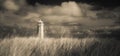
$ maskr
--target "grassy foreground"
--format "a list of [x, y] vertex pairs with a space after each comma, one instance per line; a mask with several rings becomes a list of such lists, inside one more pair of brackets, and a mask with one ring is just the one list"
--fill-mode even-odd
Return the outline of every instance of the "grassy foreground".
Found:
[[120, 41], [118, 41], [110, 39], [106, 39], [92, 38], [84, 38], [80, 39], [70, 38], [59, 38], [61, 39], [49, 38], [41, 39], [33, 37], [27, 38], [16, 38], [18, 37], [10, 39], [5, 39], [0, 42], [0, 56], [119, 56], [120, 54]]

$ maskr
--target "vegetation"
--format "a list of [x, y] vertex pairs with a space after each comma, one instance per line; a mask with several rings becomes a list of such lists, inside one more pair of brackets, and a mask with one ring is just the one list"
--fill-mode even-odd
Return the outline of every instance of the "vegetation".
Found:
[[39, 37], [35, 38], [37, 37], [24, 38], [20, 38], [16, 37], [17, 38], [9, 39], [5, 39], [0, 42], [0, 56], [119, 56], [120, 54], [120, 41], [118, 41], [111, 39], [107, 39], [91, 38], [76, 39], [74, 38], [59, 38], [61, 39], [50, 38], [40, 39]]
[[[6, 26], [0, 26], [0, 39], [1, 37], [0, 44], [0, 56], [120, 56], [120, 45], [119, 37], [115, 37], [120, 35], [119, 34], [120, 28], [110, 28], [90, 29], [83, 29], [76, 27], [68, 27], [68, 28], [64, 26], [57, 26], [51, 27], [53, 26], [46, 27], [45, 25], [45, 31], [46, 37], [45, 39], [41, 39], [38, 37], [37, 36], [37, 30], [33, 28], [27, 28], [15, 26], [14, 27]], [[32, 36], [34, 37], [31, 37]]]
[[[100, 28], [80, 28], [80, 26], [45, 26], [45, 33], [46, 37], [47, 37], [51, 38], [49, 37], [55, 38], [68, 37], [81, 38], [92, 37], [107, 38], [114, 38], [120, 40], [120, 33], [119, 35], [120, 31], [120, 27], [118, 26], [119, 27], [112, 26], [114, 27], [108, 27], [104, 28], [106, 27]], [[36, 26], [32, 28], [21, 27], [16, 25], [17, 26], [0, 26], [0, 37], [1, 39], [6, 38], [10, 37], [8, 38], [10, 38], [14, 36], [25, 37], [36, 36], [37, 34], [37, 27]]]

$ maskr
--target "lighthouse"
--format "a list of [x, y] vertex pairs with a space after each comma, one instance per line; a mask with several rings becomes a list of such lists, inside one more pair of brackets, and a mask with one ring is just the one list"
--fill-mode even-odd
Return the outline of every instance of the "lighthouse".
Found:
[[42, 20], [39, 20], [38, 23], [38, 31], [37, 29], [38, 33], [38, 38], [39, 36], [42, 40], [44, 37], [44, 24]]

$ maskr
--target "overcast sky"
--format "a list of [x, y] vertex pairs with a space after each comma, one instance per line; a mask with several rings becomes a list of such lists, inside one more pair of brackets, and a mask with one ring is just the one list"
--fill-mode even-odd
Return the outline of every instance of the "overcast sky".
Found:
[[38, 17], [41, 17], [45, 23], [54, 24], [76, 23], [81, 24], [87, 26], [93, 26], [110, 25], [116, 25], [116, 23], [114, 22], [120, 21], [120, 3], [118, 3], [118, 0], [0, 0], [0, 23], [5, 24], [12, 25], [16, 24], [21, 25], [36, 25], [34, 24], [38, 21]]

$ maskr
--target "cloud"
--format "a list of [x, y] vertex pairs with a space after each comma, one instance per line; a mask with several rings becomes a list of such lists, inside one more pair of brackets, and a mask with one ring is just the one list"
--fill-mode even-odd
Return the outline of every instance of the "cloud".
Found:
[[[31, 28], [31, 25], [35, 25], [39, 19], [41, 19], [46, 23], [53, 24], [57, 24], [55, 25], [61, 24], [61, 25], [65, 23], [70, 23], [81, 24], [85, 26], [94, 26], [109, 25], [113, 24], [114, 21], [110, 19], [98, 19], [98, 16], [96, 14], [100, 11], [93, 11], [91, 10], [92, 6], [87, 4], [79, 3], [73, 2], [75, 1], [64, 2], [60, 5], [53, 5], [55, 6], [49, 5], [44, 5], [38, 4], [35, 6], [31, 6], [27, 4], [26, 4], [25, 0], [6, 0], [3, 5], [4, 5], [5, 8], [9, 10], [8, 11], [2, 12], [0, 12], [1, 15], [0, 22], [1, 23], [12, 25], [16, 24], [25, 26], [26, 24], [28, 27], [28, 24]], [[5, 4], [9, 4], [10, 2], [10, 6], [9, 6]]]
[[40, 7], [38, 10], [39, 12], [44, 14], [51, 15], [51, 14], [60, 15], [73, 16], [82, 16], [81, 8], [78, 6], [78, 4], [72, 1], [68, 2], [64, 2], [59, 6], [42, 6], [43, 8]]
[[19, 10], [19, 6], [16, 4], [15, 3], [13, 0], [6, 0], [3, 5], [4, 5], [5, 8], [12, 11], [16, 11]]
[[70, 23], [81, 24], [85, 26], [98, 26], [105, 25], [109, 25], [113, 24], [114, 21], [110, 19], [96, 19], [98, 18], [96, 14], [99, 12], [90, 10], [92, 7], [91, 5], [83, 4], [79, 3], [78, 5], [76, 2], [71, 1], [69, 2], [64, 2], [59, 6], [42, 6], [41, 4], [41, 6], [37, 8], [38, 14], [39, 14], [44, 17], [42, 19], [45, 21], [50, 23], [51, 24], [57, 24]]
[[53, 9], [57, 11], [58, 10], [60, 14], [73, 16], [82, 16], [82, 14], [81, 10], [78, 5], [77, 3], [73, 2], [69, 1], [71, 2], [65, 2], [61, 4], [61, 7], [56, 7]]

